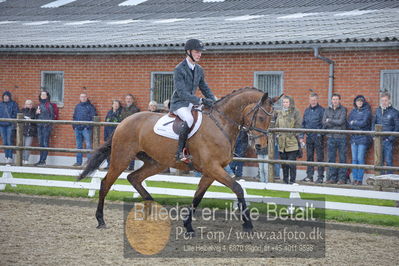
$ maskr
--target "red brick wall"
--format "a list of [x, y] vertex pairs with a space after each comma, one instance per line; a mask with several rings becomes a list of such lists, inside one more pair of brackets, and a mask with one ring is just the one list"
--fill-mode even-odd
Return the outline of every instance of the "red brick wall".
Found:
[[[26, 98], [32, 98], [36, 103], [41, 81], [41, 71], [64, 71], [65, 100], [64, 105], [60, 110], [60, 119], [71, 119], [74, 106], [78, 103], [82, 87], [87, 87], [87, 92], [92, 103], [96, 106], [102, 121], [111, 105], [111, 99], [122, 99], [127, 92], [135, 95], [142, 110], [146, 110], [150, 99], [151, 71], [173, 71], [174, 66], [183, 59], [183, 54], [178, 55], [0, 55], [0, 91], [10, 90], [21, 108]], [[328, 64], [321, 60], [313, 57], [313, 51], [306, 52], [262, 53], [208, 54], [204, 52], [201, 63], [205, 70], [208, 83], [218, 97], [222, 96], [235, 89], [247, 86], [254, 86], [254, 71], [284, 71], [284, 93], [294, 96], [298, 107], [302, 112], [306, 108], [308, 100], [308, 89], [313, 89], [319, 93], [322, 106], [327, 106], [328, 70]], [[343, 99], [343, 105], [351, 110], [354, 97], [358, 94], [363, 94], [371, 104], [374, 111], [378, 103], [378, 94], [380, 83], [380, 70], [389, 69], [399, 69], [399, 50], [391, 50], [365, 51], [333, 51], [327, 52], [321, 51], [322, 55], [335, 61], [335, 69], [334, 92], [340, 93]], [[52, 141], [52, 147], [73, 147], [75, 143], [71, 126], [57, 126]], [[399, 157], [395, 156], [396, 166]]]

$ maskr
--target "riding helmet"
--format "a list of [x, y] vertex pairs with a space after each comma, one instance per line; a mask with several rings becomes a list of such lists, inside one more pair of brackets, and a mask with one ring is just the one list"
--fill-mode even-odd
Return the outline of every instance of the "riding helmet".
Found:
[[190, 39], [185, 43], [185, 47], [183, 48], [187, 51], [188, 50], [198, 50], [200, 51], [205, 50], [203, 43], [200, 40], [196, 39]]

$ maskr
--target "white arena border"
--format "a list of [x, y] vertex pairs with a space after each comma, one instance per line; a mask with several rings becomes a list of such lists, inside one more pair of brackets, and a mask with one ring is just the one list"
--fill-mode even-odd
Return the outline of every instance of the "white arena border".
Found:
[[[305, 207], [312, 203], [315, 208], [322, 208], [336, 210], [393, 215], [399, 216], [399, 208], [373, 205], [332, 202], [312, 200], [304, 200], [300, 199], [300, 192], [307, 193], [368, 198], [375, 199], [399, 201], [399, 193], [395, 192], [388, 192], [329, 187], [281, 184], [275, 183], [249, 182], [241, 180], [239, 182], [243, 188], [245, 196], [248, 201], [257, 202], [271, 202], [283, 205], [289, 205], [293, 203], [298, 207]], [[105, 177], [106, 171], [95, 171], [91, 176], [91, 182], [85, 182], [63, 181], [36, 179], [14, 178], [11, 173], [26, 173], [35, 174], [68, 176], [77, 177], [81, 173], [82, 169], [41, 168], [43, 167], [22, 167], [5, 165], [7, 166], [0, 166], [0, 171], [4, 173], [0, 179], [0, 190], [4, 190], [7, 183], [13, 186], [20, 185], [25, 185], [55, 187], [89, 189], [88, 196], [93, 198], [95, 191], [100, 189], [101, 178]], [[198, 184], [200, 178], [196, 177], [165, 175], [160, 174], [149, 177], [146, 181], [162, 181], [175, 183]], [[151, 194], [157, 194], [194, 197], [195, 190], [154, 187], [148, 187], [144, 181], [143, 185]], [[249, 195], [246, 189], [263, 189], [290, 192], [290, 198], [274, 198], [256, 195]], [[206, 198], [231, 199], [236, 197], [233, 193], [217, 192], [208, 192], [203, 196]], [[124, 185], [114, 184], [111, 189], [115, 191], [132, 192], [134, 198], [139, 196], [136, 190], [130, 185]], [[118, 177], [121, 179], [126, 179], [128, 174], [124, 172]], [[216, 181], [211, 185], [218, 186], [225, 186]]]

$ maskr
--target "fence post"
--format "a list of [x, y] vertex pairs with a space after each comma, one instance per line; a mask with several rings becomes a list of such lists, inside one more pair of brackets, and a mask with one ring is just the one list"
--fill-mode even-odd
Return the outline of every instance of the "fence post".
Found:
[[[16, 125], [16, 146], [21, 147], [23, 146], [23, 131], [24, 123], [22, 122], [17, 122]], [[15, 162], [16, 166], [22, 166], [22, 156], [23, 150], [16, 150], [16, 157]], [[24, 119], [24, 114], [22, 113], [18, 113], [17, 115], [17, 119]]]
[[[374, 139], [374, 166], [382, 166], [382, 140], [381, 142], [382, 136], [375, 136]], [[376, 124], [375, 127], [375, 131], [377, 132], [381, 132], [382, 130], [382, 125], [380, 124]], [[375, 170], [375, 174], [376, 176], [381, 175], [381, 171], [379, 170]]]
[[[100, 130], [101, 126], [99, 125], [94, 125], [93, 128], [93, 149], [97, 149], [100, 145]], [[100, 122], [100, 117], [98, 116], [94, 116], [93, 121], [96, 122]]]
[[[273, 133], [269, 133], [268, 136], [268, 159], [274, 159], [275, 147], [275, 134]], [[268, 166], [268, 182], [273, 183], [275, 178], [274, 171], [274, 163], [269, 163]]]

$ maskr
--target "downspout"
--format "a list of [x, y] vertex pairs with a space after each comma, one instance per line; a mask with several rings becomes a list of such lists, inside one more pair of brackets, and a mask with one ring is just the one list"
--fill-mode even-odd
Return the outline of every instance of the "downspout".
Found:
[[334, 66], [335, 62], [332, 60], [323, 56], [319, 55], [319, 47], [313, 47], [314, 51], [314, 56], [319, 59], [320, 59], [328, 63], [329, 65], [329, 78], [328, 97], [328, 104], [330, 107], [331, 103], [331, 100], [333, 92], [334, 84]]

